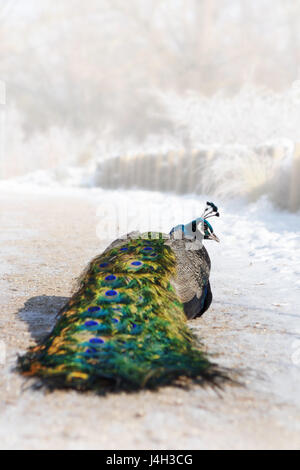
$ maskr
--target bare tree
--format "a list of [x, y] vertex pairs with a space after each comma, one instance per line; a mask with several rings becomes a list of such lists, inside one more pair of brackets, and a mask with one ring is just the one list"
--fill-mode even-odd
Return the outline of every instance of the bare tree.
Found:
[[[40, 2], [27, 0], [35, 10], [34, 18], [19, 21], [16, 28], [12, 28], [4, 14], [0, 27], [1, 40], [0, 53], [0, 75], [7, 83], [8, 93], [31, 118], [26, 120], [28, 133], [37, 128], [46, 128], [54, 124], [80, 129], [93, 127], [100, 129], [109, 124], [120, 135], [135, 135], [142, 139], [151, 132], [156, 132], [169, 126], [168, 121], [162, 110], [147, 91], [152, 89], [171, 90], [182, 93], [188, 90], [195, 90], [204, 94], [213, 93], [221, 88], [231, 92], [237, 90], [246, 81], [277, 88], [285, 86], [295, 77], [299, 59], [299, 0], [288, 1], [256, 0], [249, 2], [237, 0], [131, 0], [127, 3], [122, 0], [63, 0], [54, 4], [51, 0]], [[21, 3], [5, 0], [3, 14], [19, 8]]]

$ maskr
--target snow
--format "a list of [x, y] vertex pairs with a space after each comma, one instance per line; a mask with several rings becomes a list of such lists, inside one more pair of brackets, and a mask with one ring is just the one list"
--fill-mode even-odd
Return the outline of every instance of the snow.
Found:
[[[2, 369], [8, 397], [15, 404], [4, 407], [0, 424], [0, 441], [4, 447], [29, 448], [53, 447], [60, 448], [111, 448], [116, 428], [122, 436], [121, 448], [166, 448], [172, 435], [177, 448], [282, 447], [296, 446], [299, 433], [300, 347], [300, 292], [299, 273], [300, 219], [298, 215], [275, 209], [265, 196], [255, 203], [234, 199], [225, 201], [213, 200], [219, 207], [221, 217], [209, 220], [221, 242], [205, 241], [212, 262], [211, 282], [214, 299], [212, 306], [202, 318], [189, 324], [200, 335], [209, 353], [214, 354], [216, 363], [237, 370], [245, 387], [237, 387], [234, 392], [227, 388], [223, 392], [224, 401], [203, 391], [181, 392], [166, 388], [154, 396], [141, 393], [133, 397], [122, 395], [106, 398], [77, 396], [72, 391], [47, 397], [40, 392], [21, 394], [21, 379], [16, 383], [12, 370], [16, 360], [16, 353], [28, 348], [28, 333], [18, 333], [20, 321], [27, 322], [34, 339], [46, 333], [55, 321], [55, 312], [50, 307], [52, 298], [57, 309], [72, 287], [70, 276], [76, 277], [92, 256], [103, 249], [113, 239], [130, 229], [169, 231], [172, 226], [187, 222], [201, 214], [206, 200], [211, 200], [211, 196], [179, 196], [159, 192], [56, 187], [53, 194], [53, 187], [14, 183], [4, 182], [0, 188], [1, 195], [20, 202], [20, 206], [3, 216], [3, 227], [10, 227], [1, 234], [2, 257], [1, 270], [3, 303], [14, 285], [14, 294], [29, 305], [22, 314], [10, 316], [7, 324], [7, 314], [1, 319], [4, 329], [14, 322], [13, 335], [23, 334], [22, 340], [15, 337], [15, 345], [7, 350], [7, 363]], [[99, 418], [108, 436], [97, 437], [82, 428], [82, 419], [96, 426], [95, 420], [87, 410], [97, 405], [99, 409]], [[159, 401], [171, 403], [175, 400], [182, 400], [180, 417], [174, 415], [174, 405], [165, 406]], [[110, 405], [118, 411], [117, 424], [110, 426], [111, 414], [105, 411]], [[50, 440], [43, 437], [42, 424], [47, 422], [52, 431]], [[23, 293], [22, 266], [30, 281]], [[39, 204], [45, 221], [35, 220]], [[143, 408], [140, 418], [132, 418], [131, 411], [135, 417], [136, 406]], [[203, 405], [199, 422], [193, 418], [199, 414], [199, 399]], [[57, 286], [61, 297], [50, 297]], [[214, 427], [214, 438], [205, 425]], [[28, 201], [30, 209], [23, 208], [23, 201]], [[181, 419], [181, 432], [175, 433]], [[255, 435], [259, 426], [263, 436]], [[139, 428], [139, 440], [133, 430]], [[39, 232], [46, 230], [44, 237], [40, 238]], [[292, 439], [284, 437], [286, 433], [291, 433]], [[89, 232], [95, 241], [88, 241]], [[7, 437], [7, 422], [11, 437]], [[45, 290], [51, 294], [44, 299]], [[55, 432], [61, 428], [61, 437]], [[50, 207], [47, 213], [42, 207]]]
[[[256, 363], [257, 351], [263, 350], [265, 355], [271, 357], [271, 361], [260, 361], [259, 368], [268, 378], [268, 384], [258, 382], [257, 386], [269, 389], [284, 400], [291, 400], [298, 405], [300, 385], [300, 362], [296, 353], [300, 329], [300, 286], [299, 282], [300, 238], [300, 216], [276, 210], [264, 198], [258, 203], [247, 206], [231, 207], [226, 206], [222, 212], [223, 218], [217, 221], [222, 243], [221, 254], [216, 246], [209, 247], [210, 254], [213, 259], [212, 272], [213, 285], [218, 286], [218, 302], [233, 307], [243, 308], [249, 313], [239, 320], [239, 328], [244, 327], [244, 346], [252, 350], [252, 364]], [[246, 331], [249, 323], [264, 331], [264, 335], [255, 335]], [[228, 292], [229, 285], [233, 290], [233, 296]]]

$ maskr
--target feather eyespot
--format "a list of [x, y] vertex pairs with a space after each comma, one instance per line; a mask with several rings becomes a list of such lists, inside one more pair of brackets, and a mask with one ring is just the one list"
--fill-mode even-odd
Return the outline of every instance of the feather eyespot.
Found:
[[109, 297], [113, 297], [118, 295], [118, 292], [114, 290], [108, 290], [110, 291], [106, 291], [105, 295]]
[[89, 343], [94, 344], [103, 344], [104, 342], [104, 340], [100, 338], [91, 338], [89, 341]]
[[131, 265], [137, 267], [142, 265], [143, 263], [139, 261], [135, 261], [131, 263]]
[[85, 351], [87, 354], [92, 354], [97, 352], [96, 349], [90, 348]]
[[98, 322], [94, 321], [88, 321], [83, 324], [87, 327], [97, 326], [98, 324]]
[[108, 267], [109, 263], [105, 262], [106, 263], [102, 263], [98, 266], [101, 268], [104, 268]]
[[113, 281], [117, 279], [116, 276], [112, 275], [108, 275], [110, 276], [105, 277], [105, 281]]
[[97, 306], [91, 306], [93, 307], [89, 307], [88, 310], [91, 314], [92, 313], [97, 312], [101, 310], [101, 308]]

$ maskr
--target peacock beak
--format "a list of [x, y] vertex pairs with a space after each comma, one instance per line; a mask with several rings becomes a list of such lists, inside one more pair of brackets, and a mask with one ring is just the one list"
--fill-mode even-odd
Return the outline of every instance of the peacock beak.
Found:
[[211, 233], [208, 238], [217, 242], [220, 242], [219, 238], [213, 233]]

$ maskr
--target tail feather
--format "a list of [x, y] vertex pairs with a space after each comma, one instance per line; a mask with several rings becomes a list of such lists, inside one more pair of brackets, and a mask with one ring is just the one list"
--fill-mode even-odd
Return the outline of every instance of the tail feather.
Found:
[[44, 341], [19, 359], [19, 368], [25, 376], [42, 378], [44, 383], [52, 388], [61, 387], [70, 387], [82, 390], [91, 389], [101, 391], [105, 385], [114, 385], [119, 388], [136, 389], [147, 387], [154, 387], [172, 382], [182, 376], [193, 378], [197, 380], [210, 380], [217, 375], [215, 369], [201, 349], [196, 339], [186, 324], [183, 308], [170, 282], [176, 271], [176, 260], [171, 248], [165, 244], [163, 239], [146, 240], [141, 239], [127, 241], [120, 247], [113, 248], [94, 259], [85, 273], [79, 291], [74, 295], [63, 309], [53, 330]]

